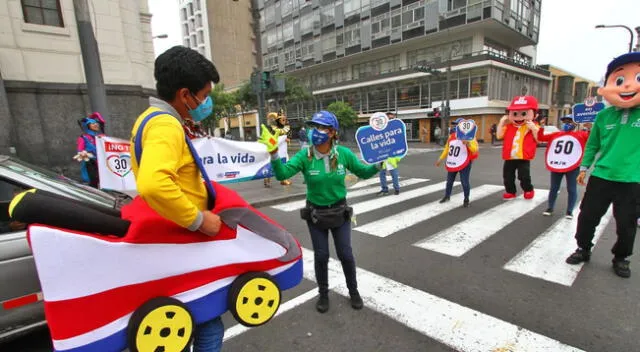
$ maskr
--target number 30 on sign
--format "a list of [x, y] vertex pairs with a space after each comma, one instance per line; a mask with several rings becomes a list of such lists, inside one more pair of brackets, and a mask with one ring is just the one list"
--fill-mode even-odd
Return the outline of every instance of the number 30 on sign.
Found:
[[475, 138], [477, 130], [477, 126], [474, 121], [469, 119], [470, 120], [463, 120], [458, 123], [456, 129], [456, 138], [460, 140], [472, 140]]

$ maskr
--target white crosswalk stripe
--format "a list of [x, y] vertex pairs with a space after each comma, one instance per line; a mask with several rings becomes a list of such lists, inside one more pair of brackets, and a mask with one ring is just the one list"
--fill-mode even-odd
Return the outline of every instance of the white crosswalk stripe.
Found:
[[392, 195], [353, 204], [352, 206], [355, 214], [362, 214], [377, 209], [385, 208], [392, 205], [400, 203], [404, 201], [437, 192], [443, 190], [446, 184], [446, 180], [436, 184], [423, 187], [400, 193], [399, 195]]
[[[565, 263], [565, 259], [576, 249], [576, 243], [573, 238], [577, 227], [577, 216], [571, 220], [560, 219], [551, 227], [537, 238], [525, 249], [508, 262], [504, 267], [505, 269], [525, 275], [561, 284], [567, 286], [571, 286], [577, 277], [583, 265], [569, 265]], [[595, 244], [612, 218], [612, 208], [611, 206], [596, 229], [593, 242]]]
[[[459, 193], [452, 195], [450, 201], [442, 204], [436, 201], [392, 215], [382, 219], [355, 228], [354, 230], [376, 236], [381, 237], [386, 237], [401, 230], [427, 220], [448, 211], [461, 206], [463, 199], [463, 195]], [[482, 185], [473, 189], [473, 193], [474, 199], [479, 199], [502, 189], [502, 186], [492, 185]]]
[[[293, 201], [274, 206], [271, 208], [277, 209], [283, 211], [289, 212], [297, 210], [305, 206], [306, 200], [299, 200], [297, 201]], [[347, 191], [347, 199], [351, 199], [367, 195], [370, 195], [378, 193], [380, 189], [375, 187], [370, 187], [372, 188], [360, 189], [353, 191]], [[429, 179], [413, 178], [408, 179], [399, 182], [401, 188], [406, 187], [420, 183], [430, 181]], [[370, 184], [375, 184], [379, 182], [379, 179], [378, 181]]]
[[510, 223], [529, 212], [548, 199], [548, 190], [536, 190], [534, 198], [529, 200], [520, 198], [501, 204], [452, 226], [424, 240], [414, 244], [414, 246], [453, 256], [461, 256], [479, 244]]

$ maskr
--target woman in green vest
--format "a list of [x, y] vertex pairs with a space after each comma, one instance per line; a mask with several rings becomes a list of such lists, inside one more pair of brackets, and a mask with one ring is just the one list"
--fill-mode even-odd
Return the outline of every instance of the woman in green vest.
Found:
[[302, 171], [307, 187], [306, 196], [307, 200], [306, 207], [301, 210], [301, 216], [307, 223], [313, 244], [316, 280], [319, 288], [319, 298], [315, 308], [322, 313], [328, 312], [329, 307], [328, 291], [329, 231], [333, 236], [338, 257], [341, 262], [350, 296], [351, 306], [355, 309], [362, 309], [363, 302], [357, 288], [356, 267], [351, 245], [351, 224], [352, 208], [347, 207], [345, 177], [348, 169], [359, 178], [367, 179], [377, 174], [381, 165], [366, 165], [360, 162], [351, 149], [336, 144], [339, 125], [336, 116], [328, 111], [321, 111], [314, 114], [309, 124], [308, 138], [311, 146], [301, 150], [285, 164], [277, 156], [277, 135], [272, 135], [264, 125], [262, 129], [261, 143], [265, 144], [272, 157], [271, 164], [277, 180], [285, 180]]

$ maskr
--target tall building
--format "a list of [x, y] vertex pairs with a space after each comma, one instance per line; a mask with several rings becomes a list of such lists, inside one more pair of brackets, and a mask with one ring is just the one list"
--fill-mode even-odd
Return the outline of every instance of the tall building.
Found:
[[415, 71], [416, 65], [429, 65], [443, 72], [450, 66], [449, 95], [452, 117], [474, 118], [479, 127], [478, 138], [487, 140], [489, 127], [500, 119], [513, 96], [524, 94], [534, 95], [541, 101], [541, 109], [548, 109], [550, 76], [548, 71], [537, 66], [535, 61], [539, 30], [541, 0], [256, 0], [260, 18], [262, 57], [264, 70], [289, 73], [300, 78], [313, 93], [314, 101], [294, 104], [287, 107], [289, 118], [307, 117], [312, 110], [323, 108], [335, 100], [347, 101], [358, 111], [363, 120], [375, 111], [397, 111], [397, 116], [406, 122], [409, 139], [427, 142], [433, 138], [433, 128], [440, 123], [438, 118], [430, 117], [435, 108], [441, 109], [446, 98], [447, 75], [434, 75]]
[[179, 0], [181, 28], [183, 39], [183, 45], [195, 49], [214, 62], [221, 75], [221, 82], [228, 88], [235, 88], [249, 79], [253, 69], [257, 67], [257, 54], [255, 48], [255, 38], [252, 26], [253, 21], [251, 1], [247, 0], [234, 1], [230, 0]]
[[603, 97], [598, 97], [597, 93], [598, 83], [594, 81], [581, 77], [553, 65], [542, 65], [543, 68], [550, 71], [552, 79], [550, 93], [551, 106], [549, 110], [549, 119], [548, 124], [557, 125], [560, 117], [568, 115], [572, 113], [572, 105], [579, 103], [583, 103], [586, 97], [597, 97], [600, 101]]
[[[27, 161], [47, 167], [68, 167], [71, 174], [80, 168], [72, 158], [76, 151], [76, 139], [81, 133], [76, 121], [91, 112], [74, 8], [74, 0], [40, 1], [2, 0], [0, 7], [0, 155], [15, 150], [18, 156]], [[91, 19], [100, 55], [102, 72], [106, 88], [109, 116], [105, 116], [108, 134], [128, 139], [134, 121], [141, 112], [148, 107], [148, 96], [154, 93], [155, 85], [153, 74], [154, 53], [147, 0], [101, 0], [91, 2]]]

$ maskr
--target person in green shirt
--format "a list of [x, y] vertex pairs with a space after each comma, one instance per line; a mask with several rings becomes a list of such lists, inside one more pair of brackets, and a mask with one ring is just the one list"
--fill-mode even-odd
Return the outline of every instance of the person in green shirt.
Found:
[[605, 77], [605, 85], [598, 89], [598, 94], [604, 97], [612, 106], [603, 110], [597, 115], [587, 142], [577, 181], [580, 185], [584, 185], [587, 172], [594, 162], [596, 154], [600, 154], [589, 179], [582, 203], [575, 236], [579, 248], [565, 260], [569, 264], [577, 264], [589, 261], [595, 229], [611, 204], [616, 222], [617, 240], [612, 249], [614, 257], [612, 261], [614, 272], [621, 277], [627, 278], [631, 275], [628, 258], [632, 253], [636, 231], [637, 212], [636, 203], [639, 196], [640, 170], [640, 52], [632, 52], [617, 57], [608, 65]]
[[319, 291], [319, 298], [315, 308], [322, 314], [329, 310], [328, 285], [328, 272], [329, 248], [328, 235], [330, 231], [333, 236], [338, 257], [341, 262], [350, 296], [351, 306], [355, 309], [362, 309], [363, 302], [357, 288], [356, 267], [351, 245], [351, 223], [352, 209], [347, 206], [345, 178], [348, 169], [359, 178], [367, 179], [377, 174], [381, 167], [380, 165], [366, 165], [360, 162], [351, 150], [337, 144], [339, 125], [335, 115], [327, 111], [321, 111], [314, 114], [309, 124], [308, 138], [311, 146], [302, 149], [285, 164], [280, 160], [277, 153], [277, 133], [273, 136], [263, 124], [260, 141], [267, 146], [267, 150], [272, 156], [271, 166], [277, 179], [282, 180], [288, 179], [301, 171], [307, 186], [306, 196], [307, 202], [306, 207], [301, 210], [301, 217], [307, 221], [314, 252], [315, 273]]

